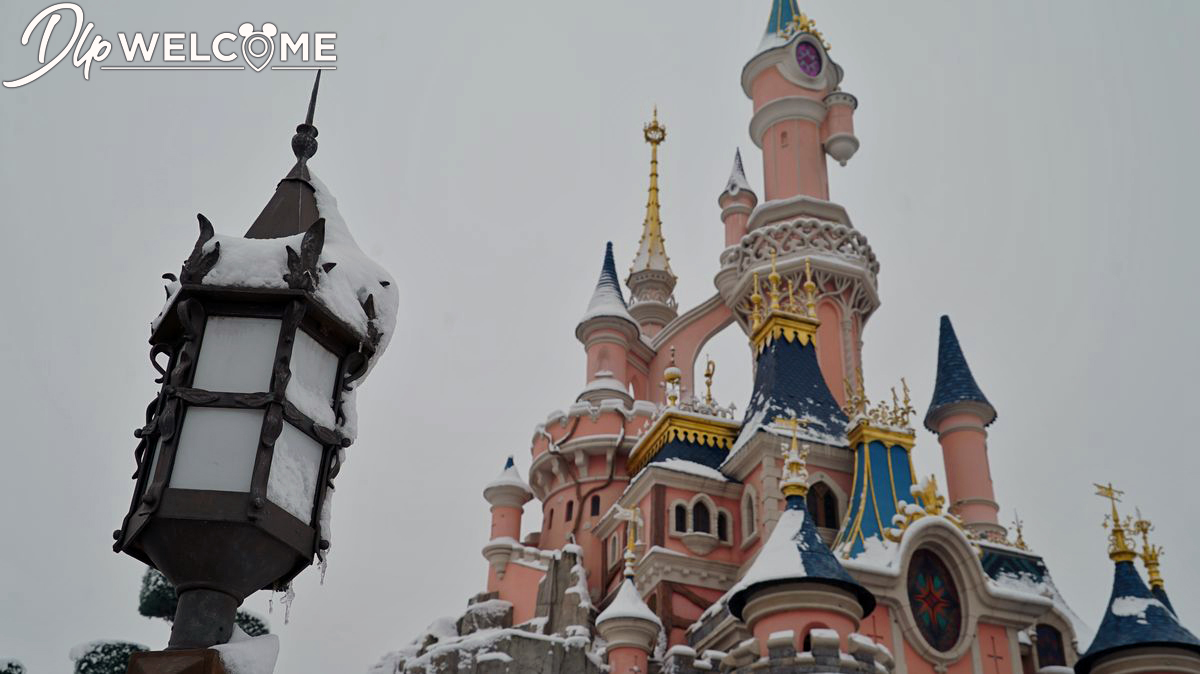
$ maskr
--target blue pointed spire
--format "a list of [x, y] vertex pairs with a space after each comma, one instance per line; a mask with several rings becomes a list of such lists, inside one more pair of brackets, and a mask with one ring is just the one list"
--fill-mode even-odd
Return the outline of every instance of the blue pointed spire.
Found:
[[613, 253], [612, 243], [611, 241], [606, 244], [606, 252], [597, 286], [598, 290], [602, 288], [614, 291], [624, 305], [623, 294], [617, 274], [615, 264]]
[[766, 31], [766, 35], [775, 35], [779, 33], [786, 27], [792, 23], [795, 17], [799, 16], [800, 12], [796, 0], [773, 0], [770, 18]]
[[628, 311], [628, 307], [624, 299], [616, 269], [613, 253], [612, 243], [608, 242], [598, 281], [584, 317], [580, 321], [580, 325], [577, 329], [577, 337], [579, 328], [585, 323], [596, 317], [615, 317], [627, 320], [636, 327], [637, 322]]
[[506, 462], [504, 466], [504, 470], [510, 469], [514, 467], [514, 459], [512, 455], [507, 457]]
[[1151, 587], [1151, 594], [1163, 604], [1174, 614], [1175, 612], [1164, 587]]
[[968, 365], [949, 317], [942, 315], [940, 323], [940, 328], [937, 373], [934, 393], [925, 418], [925, 425], [932, 432], [937, 431], [931, 422], [938, 410], [953, 404], [968, 402], [982, 406], [985, 426], [991, 423], [996, 419], [996, 412], [977, 384]]
[[812, 517], [807, 513], [805, 496], [788, 495], [787, 506], [767, 541], [763, 545], [756, 559], [738, 584], [730, 591], [728, 605], [730, 612], [740, 620], [744, 608], [752, 595], [779, 584], [808, 583], [832, 586], [847, 591], [855, 597], [866, 617], [874, 610], [876, 603], [874, 595], [850, 576], [820, 537]]
[[1120, 651], [1153, 647], [1181, 648], [1200, 654], [1200, 640], [1180, 624], [1171, 610], [1152, 594], [1138, 573], [1132, 561], [1118, 561], [1115, 565], [1113, 589], [1104, 617], [1091, 645], [1075, 666], [1076, 674], [1088, 674], [1099, 661]]

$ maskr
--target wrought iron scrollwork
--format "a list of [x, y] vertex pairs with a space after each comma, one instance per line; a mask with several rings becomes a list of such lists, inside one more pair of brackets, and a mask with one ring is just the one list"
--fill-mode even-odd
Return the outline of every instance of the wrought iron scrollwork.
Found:
[[190, 256], [184, 263], [179, 279], [183, 283], [201, 283], [205, 275], [214, 268], [220, 256], [220, 242], [214, 243], [211, 251], [205, 252], [206, 245], [215, 235], [214, 229], [210, 221], [201, 214], [197, 214], [200, 230], [198, 239]]

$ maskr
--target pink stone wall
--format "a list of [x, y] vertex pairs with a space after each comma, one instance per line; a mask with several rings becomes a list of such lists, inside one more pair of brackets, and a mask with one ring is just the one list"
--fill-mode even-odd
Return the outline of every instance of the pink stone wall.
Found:
[[[976, 415], [967, 413], [948, 416], [938, 424], [939, 441], [942, 445], [950, 506], [966, 524], [981, 522], [998, 524], [998, 516], [987, 453], [986, 432], [981, 421]], [[959, 503], [971, 499], [987, 500], [991, 503]]]
[[520, 564], [510, 562], [506, 567], [503, 579], [496, 579], [494, 570], [489, 571], [489, 591], [498, 591], [501, 599], [513, 604], [513, 623], [518, 624], [533, 619], [536, 612], [536, 597], [538, 585], [544, 576], [543, 571]]
[[752, 633], [758, 641], [763, 656], [768, 655], [767, 644], [769, 636], [773, 633], [791, 629], [795, 634], [795, 643], [797, 650], [801, 650], [805, 636], [813, 629], [832, 629], [838, 632], [842, 650], [848, 650], [848, 635], [856, 631], [858, 625], [843, 614], [832, 611], [816, 609], [804, 609], [777, 613], [762, 619], [753, 626]]
[[610, 674], [646, 674], [648, 670], [648, 655], [643, 651], [633, 647], [624, 647], [620, 648], [609, 648], [607, 658], [610, 668]]

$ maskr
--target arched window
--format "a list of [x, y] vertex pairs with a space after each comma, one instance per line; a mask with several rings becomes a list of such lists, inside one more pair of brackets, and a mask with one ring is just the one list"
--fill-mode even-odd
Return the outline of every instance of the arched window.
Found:
[[1061, 632], [1053, 626], [1046, 624], [1038, 624], [1036, 628], [1038, 663], [1040, 667], [1055, 666], [1066, 666], [1065, 654]]
[[600, 499], [599, 495], [592, 495], [590, 503], [590, 515], [594, 517], [600, 515]]
[[743, 520], [742, 525], [744, 540], [754, 535], [757, 529], [755, 506], [755, 494], [752, 489], [747, 488], [743, 495], [742, 504], [742, 516]]
[[676, 532], [682, 533], [686, 533], [687, 529], [687, 512], [686, 507], [682, 504], [677, 504], [674, 508], [674, 528]]
[[711, 518], [708, 506], [702, 501], [697, 501], [693, 507], [693, 532], [711, 533]]
[[719, 540], [723, 542], [729, 542], [729, 526], [728, 517], [725, 512], [719, 512], [717, 516], [717, 535]]
[[545, 526], [547, 530], [552, 527], [554, 520], [554, 511], [555, 510], [551, 509], [548, 514]]
[[828, 485], [822, 482], [817, 482], [811, 486], [807, 494], [806, 503], [808, 509], [818, 527], [835, 529], [840, 525], [837, 509], [837, 501], [836, 497]]
[[574, 501], [568, 501], [566, 507], [565, 517], [565, 521], [571, 521], [573, 518]]

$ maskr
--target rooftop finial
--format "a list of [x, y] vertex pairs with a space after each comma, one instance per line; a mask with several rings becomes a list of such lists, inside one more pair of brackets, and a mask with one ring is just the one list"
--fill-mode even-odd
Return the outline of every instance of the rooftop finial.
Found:
[[1137, 518], [1133, 524], [1133, 530], [1142, 536], [1143, 544], [1140, 556], [1146, 568], [1151, 588], [1160, 590], [1164, 588], [1164, 583], [1160, 571], [1160, 560], [1163, 550], [1161, 546], [1153, 545], [1149, 542], [1148, 533], [1154, 530], [1154, 525], [1148, 520], [1141, 516], [1140, 510], [1137, 510]]
[[307, 111], [305, 122], [296, 127], [296, 132], [291, 142], [293, 152], [296, 157], [298, 164], [305, 164], [307, 160], [314, 156], [318, 147], [316, 139], [318, 132], [313, 123], [320, 79], [322, 71], [318, 70], [314, 83]]
[[644, 126], [643, 132], [645, 141], [651, 145], [651, 156], [648, 195], [642, 234], [632, 267], [630, 280], [631, 288], [639, 283], [632, 275], [641, 272], [657, 272], [659, 276], [663, 272], [670, 276], [668, 294], [673, 290], [674, 278], [670, 268], [669, 258], [666, 253], [660, 211], [657, 149], [666, 139], [666, 128], [657, 120], [657, 110], [655, 106], [652, 121]]
[[1105, 485], [1095, 484], [1097, 490], [1096, 495], [1109, 499], [1111, 504], [1111, 514], [1105, 517], [1104, 527], [1110, 528], [1110, 536], [1109, 557], [1115, 562], [1132, 562], [1137, 555], [1126, 539], [1126, 530], [1132, 526], [1132, 518], [1121, 519], [1117, 506], [1124, 492], [1115, 489], [1111, 482]]
[[675, 362], [675, 356], [676, 350], [675, 346], [670, 346], [670, 361], [668, 366], [664, 371], [664, 385], [666, 389], [668, 405], [672, 407], [676, 406], [681, 395], [682, 389], [681, 382], [682, 372]]
[[705, 374], [706, 390], [705, 403], [711, 406], [713, 404], [712, 389], [713, 378], [715, 374], [716, 364], [706, 353], [706, 365]]
[[808, 491], [808, 474], [806, 467], [809, 445], [806, 443], [801, 446], [798, 440], [798, 431], [801, 426], [807, 427], [810, 422], [793, 417], [777, 417], [774, 422], [791, 427], [792, 435], [790, 445], [785, 451], [783, 478], [780, 484], [784, 496], [794, 496], [805, 497]]

